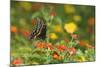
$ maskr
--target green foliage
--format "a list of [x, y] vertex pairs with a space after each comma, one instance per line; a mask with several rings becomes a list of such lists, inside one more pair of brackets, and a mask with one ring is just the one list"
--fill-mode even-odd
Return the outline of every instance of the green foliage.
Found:
[[[51, 4], [44, 4], [38, 3], [24, 2], [12, 1], [11, 4], [11, 64], [33, 64], [35, 65], [40, 64], [50, 64], [61, 63], [78, 62], [91, 61], [95, 61], [95, 39], [95, 35], [94, 30], [95, 32], [94, 26], [95, 28], [95, 21], [94, 23], [95, 17], [95, 10], [94, 6], [73, 5], [68, 5], [60, 4], [62, 5], [56, 4], [57, 5]], [[46, 40], [34, 39], [30, 41], [29, 38], [28, 40], [29, 35], [34, 28], [34, 21], [33, 20], [38, 17], [42, 17], [45, 21], [46, 19], [47, 29], [47, 35]], [[15, 58], [17, 58], [22, 58], [19, 60]], [[69, 26], [68, 28], [68, 25], [66, 24], [69, 24]], [[34, 6], [36, 7], [31, 7]], [[27, 9], [26, 7], [27, 5]], [[69, 23], [71, 23], [70, 25]]]

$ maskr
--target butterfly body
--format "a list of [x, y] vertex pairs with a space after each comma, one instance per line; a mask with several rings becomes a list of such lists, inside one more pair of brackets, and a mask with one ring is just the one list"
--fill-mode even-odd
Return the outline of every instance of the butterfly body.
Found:
[[44, 20], [41, 18], [37, 18], [37, 21], [35, 25], [36, 26], [32, 32], [29, 37], [29, 39], [36, 39], [34, 38], [45, 39], [46, 37], [46, 28], [47, 28], [45, 20]]

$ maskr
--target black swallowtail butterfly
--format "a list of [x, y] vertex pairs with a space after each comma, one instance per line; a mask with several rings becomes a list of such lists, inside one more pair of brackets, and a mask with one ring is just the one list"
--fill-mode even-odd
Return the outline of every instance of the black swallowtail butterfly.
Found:
[[40, 38], [38, 39], [43, 39], [43, 41], [46, 37], [46, 28], [47, 28], [45, 20], [41, 18], [36, 18], [37, 21], [35, 26], [36, 26], [34, 30], [32, 32], [29, 37], [29, 39]]

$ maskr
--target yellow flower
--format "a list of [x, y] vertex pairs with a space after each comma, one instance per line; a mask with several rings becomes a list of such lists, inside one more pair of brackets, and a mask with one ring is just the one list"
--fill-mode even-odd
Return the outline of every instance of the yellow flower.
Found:
[[54, 28], [55, 32], [62, 32], [62, 29], [60, 25], [56, 25]]
[[73, 33], [77, 30], [77, 27], [75, 23], [73, 22], [69, 22], [71, 23], [65, 24], [64, 28], [67, 32], [72, 34]]
[[74, 13], [75, 12], [75, 8], [71, 5], [64, 5], [65, 12], [69, 14]]
[[75, 60], [78, 62], [82, 62], [86, 61], [86, 58], [83, 56], [81, 56]]
[[73, 19], [78, 22], [79, 21], [81, 21], [81, 16], [77, 15], [73, 16]]
[[32, 9], [30, 8], [32, 8], [31, 3], [27, 2], [22, 2], [18, 4], [23, 8], [28, 11]]
[[30, 61], [31, 64], [35, 64], [38, 65], [40, 63], [36, 62]]
[[57, 39], [58, 37], [55, 33], [51, 33], [50, 36], [51, 39]]
[[85, 57], [84, 56], [80, 56], [81, 60], [82, 61], [86, 61]]

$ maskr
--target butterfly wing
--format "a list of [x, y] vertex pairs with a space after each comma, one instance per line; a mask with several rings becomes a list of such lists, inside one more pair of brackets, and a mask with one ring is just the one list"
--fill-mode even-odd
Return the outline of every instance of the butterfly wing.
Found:
[[36, 27], [31, 34], [30, 33], [29, 39], [40, 38], [41, 39], [45, 39], [46, 37], [46, 25], [43, 19], [38, 18], [37, 20]]
[[38, 36], [37, 37], [41, 39], [45, 39], [46, 37], [46, 32], [47, 28], [46, 30], [46, 25], [43, 25], [40, 31]]

